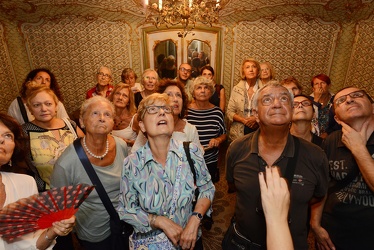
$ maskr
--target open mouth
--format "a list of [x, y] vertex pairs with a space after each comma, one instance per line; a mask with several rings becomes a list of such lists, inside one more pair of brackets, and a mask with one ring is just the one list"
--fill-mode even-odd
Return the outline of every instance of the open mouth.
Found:
[[168, 123], [164, 120], [162, 120], [158, 122], [157, 125], [165, 125]]

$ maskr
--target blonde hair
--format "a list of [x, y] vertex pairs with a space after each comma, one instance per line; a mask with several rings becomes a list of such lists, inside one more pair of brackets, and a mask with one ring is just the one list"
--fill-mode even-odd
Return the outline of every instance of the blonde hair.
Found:
[[146, 111], [146, 107], [147, 107], [155, 103], [156, 102], [162, 102], [166, 104], [164, 105], [170, 105], [171, 107], [171, 101], [169, 97], [166, 93], [153, 93], [145, 98], [141, 101], [138, 107], [137, 117], [138, 121], [142, 121], [144, 118]]
[[129, 93], [129, 96], [128, 109], [131, 115], [135, 114], [137, 111], [135, 104], [134, 94], [133, 93], [131, 89], [131, 86], [128, 84], [122, 83], [120, 83], [116, 85], [111, 93], [108, 97], [108, 98], [112, 103], [115, 93], [120, 91], [123, 89], [128, 89]]
[[242, 80], [246, 80], [246, 78], [244, 72], [244, 64], [248, 62], [251, 62], [255, 64], [258, 70], [258, 74], [257, 74], [256, 78], [259, 78], [261, 73], [261, 69], [260, 64], [258, 61], [253, 58], [247, 58], [249, 59], [245, 59], [242, 63], [241, 68], [241, 78]]
[[215, 91], [215, 84], [213, 80], [209, 79], [206, 78], [202, 76], [197, 76], [194, 81], [190, 84], [189, 89], [190, 94], [193, 96], [194, 90], [196, 85], [197, 86], [202, 85], [206, 85], [210, 90], [211, 91], [211, 95], [213, 95]]
[[34, 86], [30, 86], [26, 92], [26, 104], [30, 110], [32, 106], [31, 104], [31, 100], [38, 94], [42, 92], [47, 92], [45, 93], [49, 94], [54, 100], [56, 107], [59, 101], [58, 98], [52, 89], [44, 85], [37, 84]]

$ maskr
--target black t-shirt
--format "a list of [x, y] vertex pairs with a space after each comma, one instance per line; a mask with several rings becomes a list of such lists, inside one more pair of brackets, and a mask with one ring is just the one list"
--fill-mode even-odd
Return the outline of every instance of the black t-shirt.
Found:
[[[260, 193], [258, 177], [258, 171], [264, 171], [267, 163], [259, 156], [258, 143], [259, 130], [252, 133], [233, 141], [229, 148], [227, 153], [226, 170], [226, 177], [228, 182], [234, 182], [237, 190], [236, 206], [235, 211], [238, 231], [246, 237], [254, 242], [266, 246], [266, 228], [264, 216], [259, 210], [260, 204]], [[314, 197], [322, 197], [326, 194], [328, 185], [328, 164], [326, 156], [321, 148], [300, 138], [299, 155], [297, 161], [291, 191], [290, 222], [290, 229], [295, 249], [308, 249], [307, 238], [308, 203]], [[295, 148], [293, 136], [289, 134], [286, 146], [281, 155], [274, 165], [279, 166], [283, 175], [290, 160], [294, 155]]]
[[[330, 166], [330, 177], [333, 184], [329, 189], [329, 194], [325, 204], [322, 220], [322, 225], [328, 232], [337, 249], [374, 249], [374, 192], [370, 190], [362, 176], [355, 160], [349, 149], [341, 142], [342, 130], [334, 132], [326, 138], [323, 147], [327, 155]], [[374, 152], [374, 133], [372, 133], [367, 143], [367, 148], [370, 154], [373, 158]]]

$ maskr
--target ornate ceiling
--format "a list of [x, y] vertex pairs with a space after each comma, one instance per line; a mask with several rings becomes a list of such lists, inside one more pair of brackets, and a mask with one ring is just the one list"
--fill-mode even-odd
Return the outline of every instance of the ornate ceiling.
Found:
[[[240, 13], [246, 13], [249, 20], [252, 16], [261, 15], [276, 16], [281, 13], [286, 13], [293, 14], [303, 12], [313, 17], [317, 16], [326, 21], [336, 21], [340, 22], [349, 21], [355, 21], [367, 19], [374, 12], [374, 5], [373, 0], [221, 0], [221, 6], [223, 6], [221, 13], [222, 18], [235, 14], [241, 16]], [[144, 9], [143, 4], [144, 0], [108, 0], [104, 1], [100, 0], [6, 0], [0, 0], [0, 10], [2, 18], [10, 20], [21, 20], [23, 21], [31, 19], [39, 14], [48, 12], [52, 13], [56, 11], [59, 12], [64, 10], [69, 11], [73, 9], [82, 8], [96, 10], [103, 10], [108, 11], [114, 14], [130, 14], [139, 18], [144, 17]]]

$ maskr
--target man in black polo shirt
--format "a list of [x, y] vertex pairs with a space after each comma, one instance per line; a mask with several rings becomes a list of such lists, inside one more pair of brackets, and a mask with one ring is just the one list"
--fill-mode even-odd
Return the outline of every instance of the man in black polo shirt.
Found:
[[[231, 242], [232, 244], [224, 249], [246, 249], [266, 249], [266, 231], [265, 220], [260, 200], [260, 191], [258, 177], [258, 173], [265, 170], [265, 166], [278, 166], [284, 178], [289, 175], [291, 191], [291, 200], [289, 216], [289, 225], [295, 249], [308, 249], [307, 239], [308, 207], [310, 202], [315, 202], [325, 196], [327, 191], [328, 175], [328, 163], [325, 153], [318, 147], [302, 139], [297, 139], [290, 134], [289, 128], [292, 117], [293, 102], [292, 94], [284, 87], [278, 84], [268, 84], [257, 91], [254, 95], [252, 101], [253, 114], [259, 124], [258, 130], [232, 142], [227, 152], [226, 177], [229, 184], [234, 184], [237, 191], [237, 195], [235, 211], [236, 222], [235, 227], [237, 232]], [[292, 171], [291, 165], [296, 168]]]
[[374, 129], [373, 100], [369, 97], [365, 91], [355, 87], [347, 87], [337, 92], [334, 98], [333, 105], [335, 112], [335, 119], [342, 126], [342, 130], [336, 131], [327, 137], [324, 144], [324, 148], [328, 158], [330, 166], [331, 185], [329, 187], [327, 198], [313, 208], [312, 213], [311, 227], [316, 234], [317, 244], [324, 247], [323, 249], [374, 249], [374, 159]]

